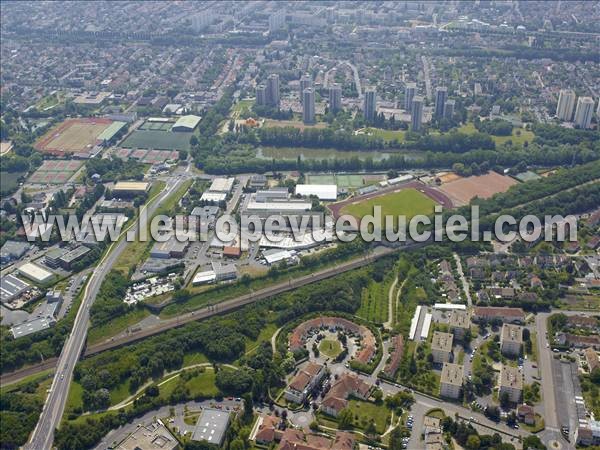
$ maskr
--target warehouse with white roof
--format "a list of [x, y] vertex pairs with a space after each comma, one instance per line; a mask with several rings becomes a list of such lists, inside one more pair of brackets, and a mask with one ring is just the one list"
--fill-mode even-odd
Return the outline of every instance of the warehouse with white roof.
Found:
[[337, 185], [333, 184], [324, 185], [310, 184], [298, 184], [295, 191], [296, 195], [307, 196], [316, 196], [319, 200], [332, 201], [337, 200]]
[[44, 284], [50, 282], [54, 277], [53, 273], [33, 263], [29, 262], [19, 267], [18, 271], [20, 274], [33, 281], [40, 284]]
[[228, 193], [232, 190], [235, 180], [234, 176], [229, 178], [216, 178], [213, 180], [209, 189], [210, 192], [221, 192]]

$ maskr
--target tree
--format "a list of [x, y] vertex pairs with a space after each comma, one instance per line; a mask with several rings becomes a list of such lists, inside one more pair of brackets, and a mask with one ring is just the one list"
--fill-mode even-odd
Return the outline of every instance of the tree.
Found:
[[244, 418], [247, 419], [251, 419], [253, 416], [253, 401], [251, 393], [247, 393], [243, 395], [244, 409]]
[[539, 437], [535, 435], [529, 435], [523, 439], [523, 448], [525, 449], [529, 449], [546, 450], [547, 447], [543, 444]]
[[475, 434], [472, 434], [468, 436], [466, 443], [466, 448], [467, 448], [471, 450], [476, 450], [480, 448], [481, 442], [479, 436]]
[[352, 427], [353, 421], [353, 415], [351, 410], [347, 408], [343, 408], [340, 412], [338, 416], [338, 424], [340, 429], [348, 429]]
[[240, 439], [238, 438], [231, 441], [229, 449], [232, 450], [244, 450], [245, 448], [244, 442]]

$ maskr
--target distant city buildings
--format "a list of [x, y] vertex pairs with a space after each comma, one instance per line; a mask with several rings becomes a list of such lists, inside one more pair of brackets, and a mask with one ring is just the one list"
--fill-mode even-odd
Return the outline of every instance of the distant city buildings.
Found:
[[313, 88], [308, 88], [303, 91], [302, 97], [303, 99], [303, 122], [306, 124], [311, 124], [315, 123], [315, 94]]
[[412, 82], [406, 84], [405, 90], [404, 103], [404, 110], [407, 111], [411, 111], [412, 106], [412, 102], [416, 94], [416, 92], [417, 88], [416, 83]]
[[329, 88], [329, 108], [331, 112], [337, 112], [341, 110], [342, 89], [339, 84], [335, 84]]
[[455, 100], [447, 100], [444, 110], [444, 118], [450, 119], [454, 116], [455, 108]]
[[311, 79], [310, 75], [306, 74], [306, 75], [302, 76], [300, 80], [300, 98], [301, 104], [303, 101], [303, 94], [306, 89], [308, 89], [313, 88], [312, 77]]
[[591, 121], [593, 113], [594, 102], [591, 97], [579, 97], [577, 103], [575, 112], [574, 123], [583, 129], [590, 128]]
[[267, 88], [267, 104], [274, 107], [279, 108], [280, 104], [280, 95], [279, 74], [272, 74], [268, 76], [266, 88]]
[[560, 91], [559, 98], [556, 111], [556, 115], [558, 119], [565, 121], [570, 121], [573, 115], [573, 111], [575, 104], [575, 100], [576, 96], [574, 91], [570, 89], [565, 89]]
[[374, 88], [369, 88], [365, 90], [363, 110], [364, 117], [367, 122], [373, 122], [375, 118], [376, 112], [376, 92]]
[[276, 11], [276, 12], [270, 15], [269, 18], [269, 32], [272, 33], [278, 31], [283, 28], [284, 28], [285, 22], [285, 12], [283, 11]]
[[423, 109], [424, 103], [423, 105], [424, 100], [422, 96], [415, 96], [412, 103], [411, 108], [411, 131], [420, 131], [422, 126], [423, 118]]
[[256, 104], [262, 106], [266, 106], [267, 104], [267, 89], [265, 85], [258, 85], [256, 88]]
[[444, 117], [446, 101], [447, 101], [447, 87], [437, 87], [436, 90], [435, 113], [435, 117], [438, 118]]

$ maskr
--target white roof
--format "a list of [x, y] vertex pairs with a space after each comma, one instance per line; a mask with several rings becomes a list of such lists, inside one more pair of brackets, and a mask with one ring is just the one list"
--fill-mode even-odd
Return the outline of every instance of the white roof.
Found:
[[217, 202], [226, 200], [227, 194], [223, 192], [204, 192], [201, 197], [202, 202], [203, 201], [210, 201]]
[[18, 271], [23, 275], [35, 281], [43, 282], [48, 280], [53, 277], [53, 273], [52, 273], [33, 263], [29, 262], [18, 268]]
[[411, 180], [414, 177], [411, 175], [403, 175], [387, 180], [389, 184], [396, 184], [405, 181]]
[[209, 191], [216, 192], [230, 192], [232, 188], [235, 181], [234, 176], [229, 178], [215, 178], [212, 182]]
[[337, 185], [333, 184], [322, 185], [312, 184], [298, 184], [295, 191], [296, 195], [308, 196], [312, 195], [316, 196], [321, 200], [337, 200]]
[[435, 303], [434, 305], [434, 309], [443, 310], [466, 310], [466, 305], [462, 304], [457, 304], [439, 303]]
[[421, 337], [422, 339], [426, 339], [428, 337], [432, 319], [432, 314], [430, 313], [426, 313], [423, 323], [421, 331]]
[[414, 315], [411, 321], [411, 324], [409, 334], [409, 338], [410, 340], [414, 340], [419, 319], [421, 312], [422, 306], [418, 305], [416, 308]]
[[216, 273], [212, 270], [208, 270], [210, 271], [199, 272], [195, 275], [192, 281], [192, 284], [196, 285], [197, 284], [201, 284], [208, 283], [212, 282], [216, 280]]
[[275, 212], [280, 211], [308, 211], [312, 208], [312, 204], [307, 202], [260, 202], [250, 201], [247, 206], [248, 211], [256, 210], [260, 211], [267, 210], [271, 210]]
[[263, 252], [263, 255], [268, 264], [272, 264], [281, 261], [285, 260], [290, 259], [294, 256], [293, 255], [290, 251], [286, 250], [280, 250], [282, 251], [270, 252]]

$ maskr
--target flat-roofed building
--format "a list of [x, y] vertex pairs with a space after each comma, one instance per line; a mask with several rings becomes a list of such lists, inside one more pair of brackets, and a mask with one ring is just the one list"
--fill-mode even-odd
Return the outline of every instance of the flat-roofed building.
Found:
[[260, 203], [267, 202], [271, 200], [287, 200], [289, 196], [288, 188], [282, 187], [276, 187], [265, 190], [258, 190], [252, 197], [254, 201]]
[[223, 442], [229, 423], [230, 417], [229, 412], [210, 408], [204, 408], [197, 422], [191, 437], [192, 441], [206, 441], [217, 446], [221, 446]]
[[174, 450], [179, 448], [179, 442], [160, 421], [144, 426], [139, 426], [116, 447], [115, 450]]
[[451, 358], [453, 345], [453, 334], [438, 331], [434, 331], [433, 338], [432, 337], [431, 348], [434, 363], [442, 363], [449, 362]]
[[49, 267], [53, 269], [59, 268], [61, 264], [60, 258], [68, 251], [63, 248], [54, 248], [47, 251], [44, 257], [44, 264]]
[[229, 280], [237, 278], [237, 269], [235, 264], [222, 264], [218, 262], [212, 262], [211, 264], [216, 276], [216, 281], [222, 281]]
[[448, 324], [450, 330], [453, 334], [456, 339], [460, 340], [464, 338], [465, 334], [470, 328], [470, 316], [468, 312], [463, 310], [452, 310], [449, 315]]
[[310, 361], [304, 368], [299, 370], [297, 374], [292, 379], [287, 387], [284, 395], [286, 399], [295, 403], [302, 404], [306, 399], [314, 387], [317, 386], [325, 374], [325, 370], [324, 366]]
[[194, 277], [192, 281], [192, 285], [196, 286], [199, 285], [212, 283], [216, 281], [216, 273], [212, 270], [207, 271], [197, 272]]
[[449, 363], [444, 363], [441, 374], [440, 383], [440, 396], [456, 399], [459, 398], [463, 382], [464, 373], [464, 369], [462, 365]]
[[498, 383], [499, 389], [499, 396], [507, 394], [510, 402], [515, 403], [519, 403], [521, 400], [523, 388], [523, 375], [518, 368], [503, 364], [501, 367]]
[[201, 201], [218, 203], [224, 201], [226, 201], [227, 195], [225, 192], [213, 192], [207, 191], [202, 193], [201, 197]]
[[20, 295], [32, 286], [22, 280], [11, 274], [9, 274], [4, 276], [0, 277], [0, 300], [3, 304], [9, 302]]
[[210, 192], [221, 192], [228, 193], [232, 190], [235, 179], [234, 177], [224, 178], [225, 177], [220, 177], [213, 180], [209, 189]]
[[18, 268], [18, 272], [25, 277], [37, 283], [44, 284], [49, 282], [53, 279], [55, 275], [50, 271], [46, 270], [34, 263], [28, 262]]
[[201, 119], [201, 116], [191, 115], [184, 115], [179, 118], [174, 124], [171, 129], [172, 131], [176, 132], [180, 131], [187, 132], [192, 132], [198, 125]]
[[501, 351], [504, 355], [511, 356], [517, 356], [520, 354], [523, 343], [523, 327], [516, 325], [504, 323], [502, 327], [500, 339], [500, 343]]
[[114, 196], [135, 196], [144, 193], [148, 191], [150, 187], [150, 183], [146, 182], [134, 181], [121, 181], [116, 183], [112, 191]]
[[179, 241], [174, 234], [171, 238], [164, 242], [158, 242], [154, 244], [149, 255], [153, 258], [181, 258], [184, 256], [187, 249], [190, 243], [189, 241]]
[[37, 317], [33, 319], [27, 321], [21, 324], [13, 326], [11, 329], [14, 338], [16, 339], [48, 329], [56, 323], [56, 320], [51, 316], [45, 316], [43, 317]]
[[333, 201], [337, 199], [337, 185], [334, 184], [326, 185], [299, 184], [297, 184], [295, 190], [296, 195], [306, 196], [307, 197], [312, 196], [316, 196], [320, 200]]
[[71, 269], [73, 264], [79, 261], [85, 257], [91, 250], [91, 249], [85, 246], [81, 245], [63, 254], [59, 259], [59, 263], [61, 267], [67, 270]]
[[525, 318], [525, 313], [522, 308], [506, 307], [480, 307], [478, 306], [473, 308], [473, 318], [482, 321], [491, 321], [496, 320], [511, 323], [522, 323]]
[[0, 264], [5, 265], [9, 263], [22, 257], [27, 251], [31, 246], [29, 243], [9, 240], [7, 240], [2, 246], [0, 250]]

